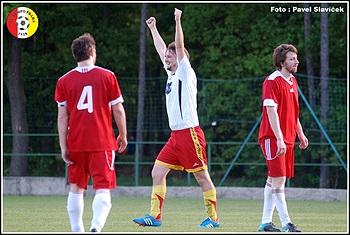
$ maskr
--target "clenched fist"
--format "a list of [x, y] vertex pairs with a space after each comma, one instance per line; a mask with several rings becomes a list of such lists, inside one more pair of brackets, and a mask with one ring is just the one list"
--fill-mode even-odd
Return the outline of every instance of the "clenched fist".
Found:
[[146, 20], [146, 23], [149, 28], [152, 28], [156, 26], [156, 19], [154, 17], [150, 17], [150, 18]]

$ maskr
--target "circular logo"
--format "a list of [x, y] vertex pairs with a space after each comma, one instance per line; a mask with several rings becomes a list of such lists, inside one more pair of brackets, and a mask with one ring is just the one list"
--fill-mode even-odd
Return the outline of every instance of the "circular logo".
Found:
[[11, 11], [12, 12], [8, 15], [7, 22], [7, 27], [10, 33], [14, 36], [18, 38], [23, 39], [31, 37], [36, 31], [38, 29], [39, 21], [38, 17], [34, 11], [27, 7], [18, 7]]

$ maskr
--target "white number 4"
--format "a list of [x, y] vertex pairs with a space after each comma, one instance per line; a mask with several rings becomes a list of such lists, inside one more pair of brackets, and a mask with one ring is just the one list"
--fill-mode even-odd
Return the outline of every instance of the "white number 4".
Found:
[[78, 110], [82, 110], [87, 109], [89, 113], [92, 113], [93, 111], [93, 103], [92, 90], [92, 86], [85, 86], [81, 94], [80, 98], [78, 102], [77, 107]]

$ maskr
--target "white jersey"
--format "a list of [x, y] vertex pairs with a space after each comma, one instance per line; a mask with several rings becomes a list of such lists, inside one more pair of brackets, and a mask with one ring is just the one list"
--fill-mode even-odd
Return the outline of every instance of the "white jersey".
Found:
[[178, 60], [178, 67], [174, 75], [172, 75], [171, 71], [167, 70], [165, 62], [163, 60], [164, 67], [168, 75], [167, 83], [165, 89], [166, 103], [167, 115], [168, 113], [169, 126], [171, 130], [179, 130], [197, 126], [199, 126], [199, 123], [197, 111], [197, 78], [195, 72], [191, 66], [190, 62], [186, 56], [179, 62]]

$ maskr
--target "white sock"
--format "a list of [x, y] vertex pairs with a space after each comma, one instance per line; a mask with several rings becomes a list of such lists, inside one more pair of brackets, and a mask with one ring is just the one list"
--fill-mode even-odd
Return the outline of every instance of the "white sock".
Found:
[[276, 206], [282, 226], [284, 226], [291, 221], [290, 220], [288, 213], [287, 206], [285, 198], [285, 194], [284, 189], [278, 188], [274, 188], [272, 191], [272, 196], [276, 205]]
[[264, 203], [262, 219], [261, 223], [263, 224], [272, 222], [273, 210], [274, 212], [275, 207], [275, 203], [272, 197], [272, 185], [267, 180], [265, 185], [264, 192]]
[[67, 209], [70, 221], [71, 227], [72, 232], [84, 232], [83, 217], [84, 205], [84, 201], [83, 194], [77, 194], [70, 192], [69, 193], [67, 201]]
[[94, 227], [98, 232], [102, 232], [101, 231], [104, 226], [110, 211], [111, 207], [112, 207], [111, 200], [110, 190], [108, 189], [98, 189], [96, 192], [92, 205], [93, 214], [93, 218], [91, 222], [91, 226], [90, 230]]

